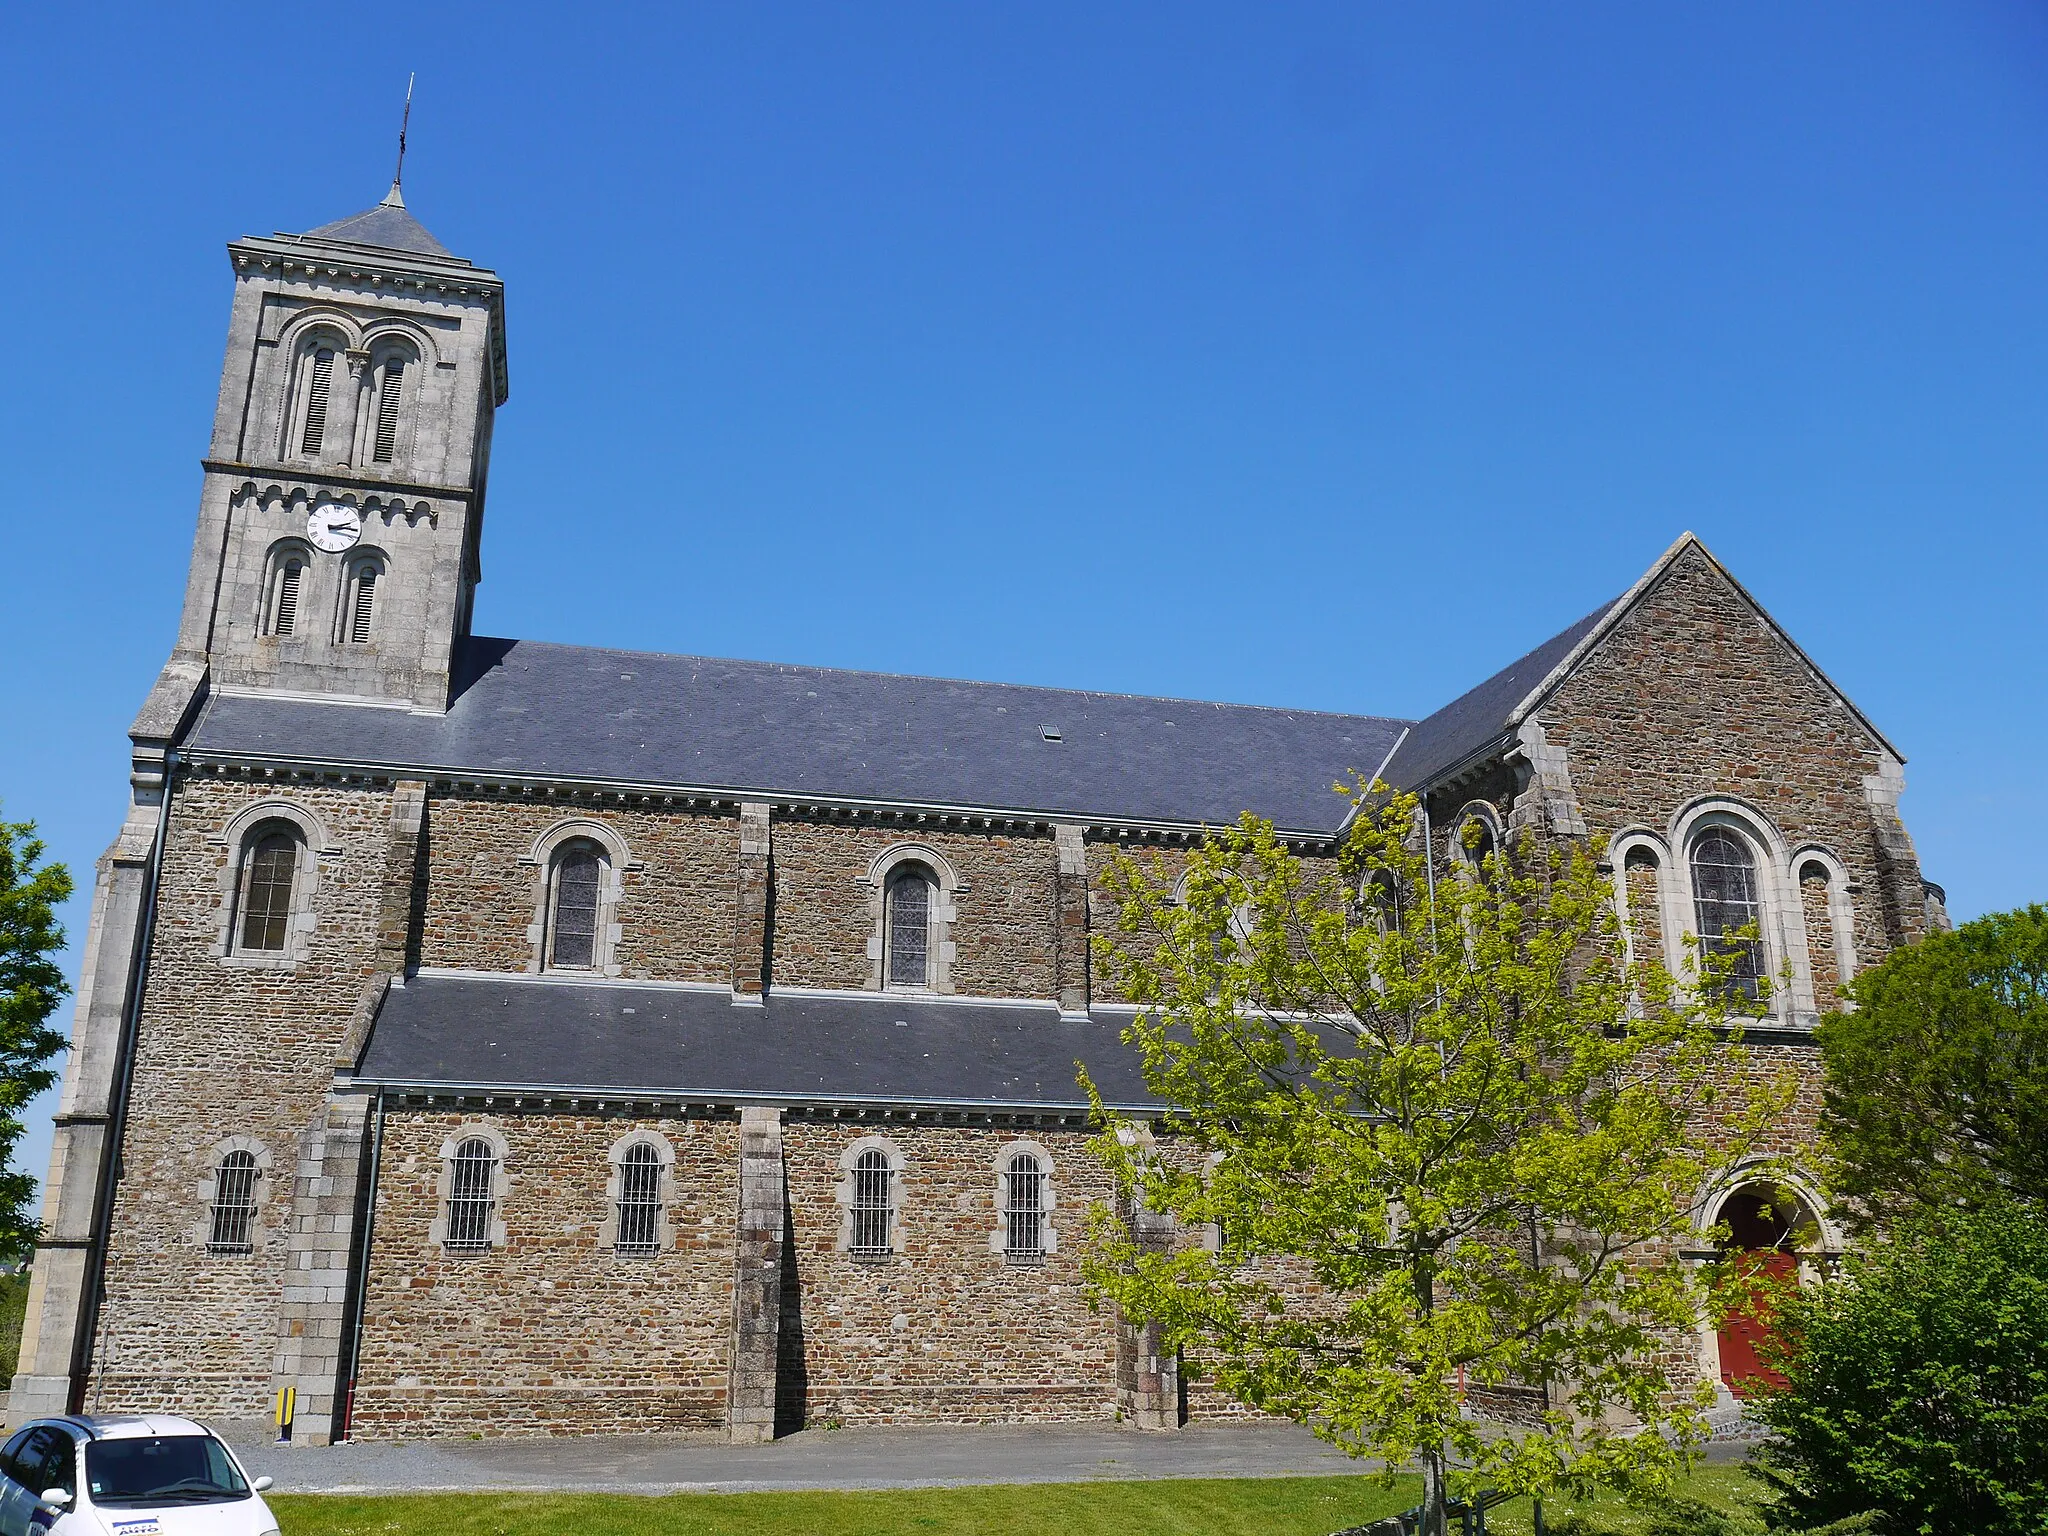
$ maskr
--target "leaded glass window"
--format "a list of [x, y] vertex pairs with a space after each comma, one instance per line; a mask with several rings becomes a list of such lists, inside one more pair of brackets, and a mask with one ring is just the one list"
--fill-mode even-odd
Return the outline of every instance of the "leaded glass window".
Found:
[[882, 1150], [872, 1148], [861, 1153], [855, 1163], [852, 1178], [852, 1228], [850, 1250], [855, 1256], [886, 1257], [893, 1252], [892, 1216], [894, 1185], [894, 1174], [888, 1155]]
[[1761, 993], [1765, 959], [1760, 937], [1733, 937], [1735, 931], [1756, 923], [1760, 935], [1762, 915], [1754, 857], [1746, 841], [1722, 827], [1710, 827], [1693, 842], [1690, 854], [1698, 933], [1706, 950], [1733, 960], [1726, 977], [1729, 994], [1755, 1000]]
[[223, 1254], [250, 1253], [256, 1213], [255, 1189], [258, 1167], [254, 1154], [244, 1149], [227, 1153], [216, 1172], [208, 1247], [211, 1252]]
[[468, 1137], [459, 1144], [451, 1163], [445, 1245], [450, 1253], [481, 1253], [489, 1250], [496, 1202], [495, 1194], [496, 1150], [484, 1137]]
[[1005, 1190], [1005, 1253], [1012, 1262], [1034, 1262], [1044, 1257], [1047, 1177], [1039, 1158], [1027, 1152], [1012, 1154], [1006, 1169]]
[[660, 1185], [661, 1165], [656, 1148], [647, 1142], [637, 1142], [628, 1148], [621, 1163], [615, 1251], [622, 1256], [651, 1256], [659, 1250]]
[[238, 948], [249, 952], [282, 953], [287, 949], [299, 842], [292, 833], [275, 829], [258, 838], [250, 847], [245, 860]]
[[886, 982], [891, 986], [924, 988], [930, 985], [930, 935], [933, 882], [925, 870], [913, 866], [898, 871], [890, 881], [887, 897]]
[[571, 968], [591, 968], [595, 963], [598, 921], [604, 861], [597, 848], [587, 843], [572, 843], [555, 860], [553, 903], [549, 960], [552, 966]]

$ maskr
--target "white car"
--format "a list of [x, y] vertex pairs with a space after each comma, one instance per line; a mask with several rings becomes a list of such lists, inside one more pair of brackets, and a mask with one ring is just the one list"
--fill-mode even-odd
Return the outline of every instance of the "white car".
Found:
[[78, 1416], [34, 1420], [8, 1439], [0, 1459], [0, 1536], [268, 1536], [278, 1536], [278, 1523], [261, 1496], [273, 1481], [266, 1476], [251, 1480], [227, 1446], [197, 1422], [170, 1416]]

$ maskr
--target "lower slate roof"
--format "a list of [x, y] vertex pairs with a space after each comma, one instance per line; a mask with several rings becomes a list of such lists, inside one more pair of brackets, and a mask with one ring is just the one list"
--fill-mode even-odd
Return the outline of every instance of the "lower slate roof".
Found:
[[445, 717], [371, 705], [240, 694], [211, 696], [181, 750], [206, 755], [447, 774], [527, 776], [708, 791], [743, 798], [955, 808], [1114, 824], [1223, 825], [1250, 808], [1288, 832], [1330, 833], [1349, 809], [1332, 784], [1379, 768], [1406, 724], [1392, 719], [469, 637], [456, 660], [456, 696]]
[[1049, 1003], [876, 993], [771, 993], [763, 1006], [737, 1006], [725, 988], [423, 973], [389, 989], [356, 1072], [357, 1083], [402, 1087], [635, 1095], [693, 1100], [924, 1106], [996, 1110], [1086, 1109], [1076, 1070], [1083, 1063], [1109, 1105], [1129, 1109], [1163, 1108], [1142, 1082], [1137, 1053], [1120, 1041], [1128, 1013], [1065, 1018]]

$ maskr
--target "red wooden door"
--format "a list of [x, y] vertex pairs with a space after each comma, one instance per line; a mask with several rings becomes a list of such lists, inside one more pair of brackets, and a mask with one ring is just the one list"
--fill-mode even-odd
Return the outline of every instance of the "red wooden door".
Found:
[[[1782, 1386], [1785, 1378], [1762, 1363], [1765, 1343], [1776, 1336], [1768, 1290], [1760, 1284], [1745, 1306], [1731, 1313], [1718, 1331], [1721, 1379], [1737, 1398], [1746, 1397], [1766, 1386]], [[1742, 1255], [1760, 1279], [1787, 1284], [1796, 1278], [1798, 1262], [1796, 1255], [1779, 1252], [1750, 1250]]]

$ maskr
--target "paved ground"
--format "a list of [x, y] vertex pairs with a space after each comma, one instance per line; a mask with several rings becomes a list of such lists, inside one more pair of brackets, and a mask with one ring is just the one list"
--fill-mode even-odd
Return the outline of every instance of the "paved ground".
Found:
[[850, 1489], [1123, 1479], [1346, 1474], [1363, 1467], [1292, 1425], [1200, 1426], [1165, 1435], [1105, 1426], [1071, 1425], [974, 1428], [808, 1430], [767, 1445], [740, 1447], [699, 1439], [664, 1436], [345, 1444], [327, 1448], [280, 1446], [245, 1436], [231, 1437], [251, 1475], [272, 1475], [280, 1491], [563, 1490], [634, 1492]]

